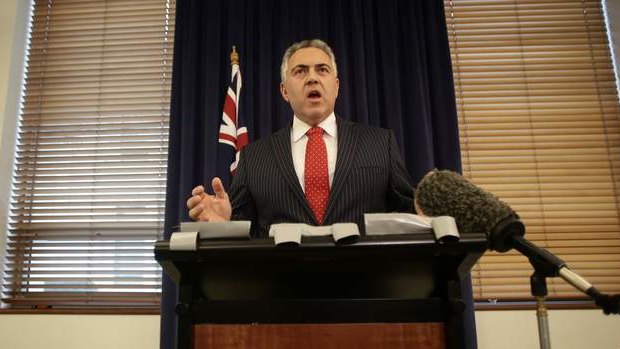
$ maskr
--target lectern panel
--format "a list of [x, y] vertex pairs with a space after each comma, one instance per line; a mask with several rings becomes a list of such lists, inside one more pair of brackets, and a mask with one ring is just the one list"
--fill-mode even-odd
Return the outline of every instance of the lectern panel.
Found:
[[277, 325], [213, 325], [203, 324], [194, 326], [194, 337], [193, 349], [231, 349], [236, 348], [271, 349], [288, 349], [345, 348], [368, 349], [419, 348], [430, 349], [445, 349], [444, 326], [440, 323], [401, 323], [399, 324], [316, 324], [294, 325], [287, 324]]
[[208, 264], [201, 265], [200, 272], [203, 277], [201, 281], [201, 289], [205, 298], [211, 300], [292, 299], [365, 299], [371, 298], [386, 299], [424, 299], [430, 297], [435, 288], [434, 270], [428, 267], [433, 261], [421, 259], [412, 264], [411, 258], [404, 260], [395, 259], [374, 264], [370, 261], [363, 261], [357, 258], [348, 258], [335, 256], [330, 258], [326, 257], [309, 261], [292, 258], [269, 261], [264, 260], [259, 264], [249, 262], [224, 265]]

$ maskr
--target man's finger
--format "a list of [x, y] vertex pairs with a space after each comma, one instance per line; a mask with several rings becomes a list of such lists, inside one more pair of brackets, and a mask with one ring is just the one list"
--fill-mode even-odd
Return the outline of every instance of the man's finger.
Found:
[[202, 201], [202, 197], [198, 195], [194, 195], [187, 200], [187, 208], [189, 209], [193, 209], [196, 205]]
[[196, 206], [188, 212], [190, 218], [195, 219], [197, 218], [199, 214], [203, 211], [203, 209], [201, 205], [198, 205]]
[[205, 191], [204, 192], [204, 187], [201, 185], [194, 187], [192, 191], [192, 196], [203, 194]]
[[224, 198], [226, 194], [222, 183], [220, 179], [221, 178], [215, 177], [212, 181], [212, 186], [214, 193], [217, 198]]

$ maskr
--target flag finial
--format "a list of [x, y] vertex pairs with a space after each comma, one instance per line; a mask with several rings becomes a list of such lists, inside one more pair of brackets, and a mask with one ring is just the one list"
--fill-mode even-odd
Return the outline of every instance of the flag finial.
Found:
[[238, 65], [239, 63], [239, 56], [236, 50], [236, 46], [234, 44], [232, 47], [232, 51], [230, 55], [231, 65]]

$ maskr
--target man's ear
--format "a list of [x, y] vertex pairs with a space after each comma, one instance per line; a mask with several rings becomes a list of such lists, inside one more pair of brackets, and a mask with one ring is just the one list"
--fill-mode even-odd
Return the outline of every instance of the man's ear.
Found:
[[281, 82], [280, 87], [280, 91], [282, 96], [285, 101], [289, 102], [288, 96], [288, 92], [283, 82]]

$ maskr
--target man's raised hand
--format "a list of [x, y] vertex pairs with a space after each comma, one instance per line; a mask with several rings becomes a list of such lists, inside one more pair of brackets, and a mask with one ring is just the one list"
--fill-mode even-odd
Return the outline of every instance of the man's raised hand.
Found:
[[206, 193], [203, 186], [198, 186], [192, 189], [192, 195], [187, 202], [187, 206], [189, 210], [189, 215], [193, 220], [200, 221], [230, 221], [232, 210], [228, 195], [224, 189], [222, 182], [217, 176], [212, 181], [212, 187], [214, 195]]

